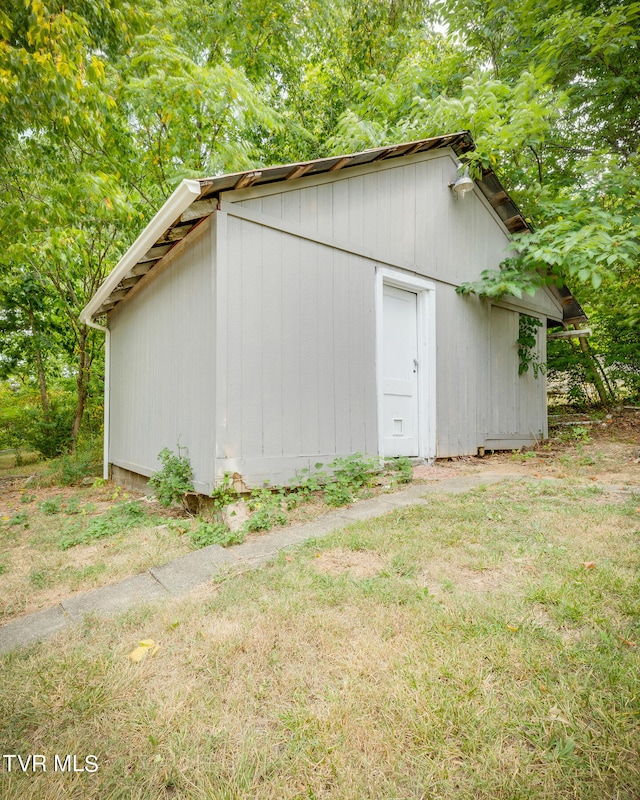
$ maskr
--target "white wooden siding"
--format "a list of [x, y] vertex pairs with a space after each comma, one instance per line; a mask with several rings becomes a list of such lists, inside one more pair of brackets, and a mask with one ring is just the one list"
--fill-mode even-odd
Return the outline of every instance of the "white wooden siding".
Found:
[[[532, 443], [547, 435], [546, 394], [546, 378], [540, 373], [536, 379], [532, 366], [525, 374], [518, 375], [519, 361], [517, 341], [519, 334], [519, 313], [509, 309], [492, 306], [490, 316], [490, 373], [489, 418], [486, 447], [500, 449]], [[544, 327], [538, 330], [537, 357], [543, 362], [546, 357]]]
[[148, 475], [161, 466], [156, 456], [164, 446], [175, 451], [178, 442], [188, 449], [197, 488], [208, 493], [213, 484], [215, 412], [215, 363], [214, 340], [215, 325], [212, 247], [214, 229], [206, 222], [207, 227], [183, 253], [131, 300], [120, 304], [110, 316], [112, 366], [111, 371], [110, 462], [143, 475]]
[[250, 486], [266, 481], [290, 480], [295, 471], [354, 452], [377, 453], [374, 298], [375, 265], [365, 259], [230, 216], [225, 219], [227, 242], [227, 262], [217, 302], [225, 307], [228, 321], [224, 359], [225, 373], [217, 379], [227, 385], [224, 397], [225, 440], [217, 445], [217, 475], [228, 471], [240, 474]]
[[[545, 377], [518, 376], [518, 309], [540, 316], [562, 317], [559, 304], [547, 292], [496, 306], [454, 293], [457, 283], [477, 279], [483, 269], [495, 269], [504, 256], [509, 237], [484, 199], [475, 193], [456, 201], [447, 186], [457, 175], [453, 159], [445, 154], [355, 169], [351, 177], [339, 174], [226, 193], [223, 200], [236, 204], [236, 216], [225, 202], [175, 260], [129, 299], [122, 302], [110, 316], [112, 350], [110, 462], [147, 476], [160, 466], [156, 456], [162, 447], [187, 446], [198, 489], [206, 492], [226, 472], [237, 473], [250, 487], [291, 481], [300, 470], [356, 452], [375, 455], [378, 448], [375, 299], [376, 264], [399, 267], [435, 281], [437, 370], [436, 429], [438, 458], [476, 453], [478, 447], [517, 447], [546, 432]], [[545, 359], [545, 338], [539, 332], [540, 358]]]
[[[412, 158], [403, 164], [383, 162], [349, 178], [348, 173], [317, 177], [316, 183], [304, 178], [282, 184], [225, 193], [223, 198], [248, 208], [316, 232], [322, 236], [348, 242], [372, 250], [379, 259], [387, 253], [410, 265], [419, 274], [455, 285], [478, 279], [482, 270], [495, 268], [507, 256], [509, 240], [505, 228], [478, 189], [462, 198], [455, 196], [448, 187], [458, 173], [451, 152], [437, 155], [423, 155], [420, 159]], [[561, 307], [548, 292], [542, 290], [533, 298], [513, 299], [516, 305], [556, 318], [562, 319]]]
[[476, 453], [478, 447], [483, 446], [486, 430], [488, 383], [487, 367], [488, 359], [488, 305], [473, 297], [460, 297], [451, 286], [437, 285], [436, 291], [437, 351], [437, 414], [436, 429], [438, 457], [449, 457]]

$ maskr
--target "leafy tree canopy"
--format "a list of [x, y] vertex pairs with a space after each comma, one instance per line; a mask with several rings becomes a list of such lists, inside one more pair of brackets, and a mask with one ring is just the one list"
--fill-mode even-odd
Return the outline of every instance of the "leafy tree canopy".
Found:
[[74, 379], [77, 398], [70, 439], [76, 440], [96, 369], [101, 370], [100, 338], [78, 322], [78, 313], [125, 248], [182, 178], [315, 157], [469, 128], [478, 146], [469, 157], [472, 172], [494, 167], [532, 224], [533, 232], [517, 236], [503, 267], [462, 288], [491, 296], [535, 290], [544, 281], [568, 281], [602, 331], [602, 341], [627, 341], [621, 327], [631, 331], [631, 350], [639, 323], [640, 2], [528, 0], [506, 6], [501, 0], [327, 0], [137, 0], [5, 0], [0, 13], [0, 372], [33, 384], [45, 417], [52, 414], [49, 397], [60, 374]]

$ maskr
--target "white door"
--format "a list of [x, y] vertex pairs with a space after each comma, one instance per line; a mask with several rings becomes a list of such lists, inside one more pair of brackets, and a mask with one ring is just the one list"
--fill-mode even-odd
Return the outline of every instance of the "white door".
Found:
[[383, 289], [383, 431], [384, 457], [419, 456], [418, 406], [418, 352], [417, 297], [416, 293], [384, 284]]

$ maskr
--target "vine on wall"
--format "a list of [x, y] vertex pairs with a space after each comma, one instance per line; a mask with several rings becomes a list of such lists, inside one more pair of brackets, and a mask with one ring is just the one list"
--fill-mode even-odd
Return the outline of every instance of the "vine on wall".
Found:
[[540, 374], [545, 374], [547, 367], [546, 363], [540, 361], [537, 352], [537, 329], [542, 326], [542, 322], [538, 319], [525, 314], [519, 314], [519, 335], [517, 340], [519, 360], [518, 374], [522, 375], [532, 367], [536, 380]]

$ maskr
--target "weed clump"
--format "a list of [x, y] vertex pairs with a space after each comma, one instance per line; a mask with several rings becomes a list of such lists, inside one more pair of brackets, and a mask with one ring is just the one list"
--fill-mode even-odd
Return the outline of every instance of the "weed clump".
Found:
[[94, 518], [85, 528], [79, 531], [71, 532], [60, 540], [60, 549], [65, 550], [76, 545], [90, 542], [94, 540], [112, 536], [124, 530], [138, 527], [147, 522], [157, 522], [156, 518], [148, 516], [139, 501], [129, 501], [113, 507], [99, 516]]
[[194, 490], [192, 481], [193, 471], [188, 458], [180, 452], [187, 448], [182, 448], [178, 445], [178, 454], [174, 453], [167, 448], [161, 450], [158, 457], [162, 464], [162, 468], [150, 477], [149, 482], [159, 503], [166, 508], [181, 502], [186, 494]]
[[246, 531], [242, 528], [236, 531], [232, 531], [221, 522], [208, 522], [201, 520], [195, 530], [190, 532], [189, 536], [192, 543], [196, 548], [201, 548], [216, 544], [220, 545], [224, 547], [244, 542]]

